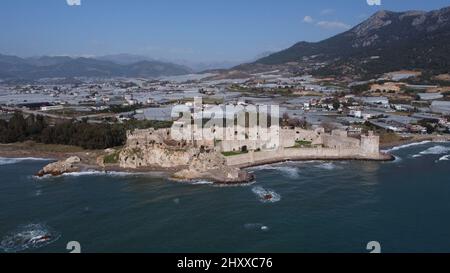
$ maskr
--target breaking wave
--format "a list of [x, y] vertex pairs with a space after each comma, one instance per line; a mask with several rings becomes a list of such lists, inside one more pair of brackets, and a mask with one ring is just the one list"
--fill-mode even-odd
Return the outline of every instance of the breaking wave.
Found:
[[441, 155], [450, 152], [450, 147], [440, 146], [442, 145], [438, 145], [427, 149], [419, 153], [420, 154], [413, 155], [414, 158], [416, 158], [420, 157], [424, 155]]
[[0, 165], [8, 165], [17, 164], [26, 161], [49, 161], [52, 159], [40, 158], [35, 158], [31, 157], [23, 158], [8, 158], [0, 157]]
[[394, 147], [390, 149], [384, 150], [382, 151], [385, 152], [391, 152], [400, 150], [406, 148], [422, 145], [427, 144], [432, 142], [430, 141], [421, 141], [423, 142], [418, 142], [406, 144]]
[[196, 181], [188, 182], [189, 184], [196, 185], [210, 185], [214, 184], [214, 182], [205, 180], [200, 180]]
[[450, 161], [450, 155], [444, 155], [446, 156], [442, 156], [438, 161]]
[[271, 190], [265, 189], [262, 187], [254, 187], [252, 190], [252, 192], [258, 196], [261, 202], [266, 203], [273, 203], [278, 202], [281, 200], [281, 196], [277, 193]]
[[[142, 172], [143, 173], [135, 172], [137, 173], [131, 172], [127, 172], [107, 171], [108, 172], [91, 170], [91, 171], [74, 172], [70, 173], [66, 173], [61, 175], [63, 177], [71, 177], [92, 176], [114, 176], [118, 177], [135, 176], [160, 176], [163, 174], [156, 172], [150, 172], [146, 173]], [[50, 179], [59, 178], [49, 175], [47, 175], [42, 177], [34, 176], [33, 177], [33, 178], [41, 180], [42, 179], [47, 179], [52, 178]]]
[[392, 155], [394, 156], [394, 160], [387, 163], [398, 163], [402, 161], [403, 159], [400, 157], [396, 155]]
[[80, 172], [66, 173], [62, 175], [65, 176], [72, 176], [76, 177], [81, 176], [105, 176], [103, 175], [110, 176], [129, 176], [144, 175], [144, 173], [136, 173], [120, 172], [110, 171], [112, 172], [94, 171], [82, 171], [84, 172]]
[[43, 247], [52, 243], [58, 240], [61, 235], [50, 227], [44, 224], [29, 224], [21, 226], [16, 230], [10, 233], [4, 237], [0, 243], [0, 249], [6, 252], [18, 252], [23, 251], [29, 249], [35, 249]]
[[268, 165], [261, 165], [263, 166], [259, 166], [250, 168], [252, 170], [259, 170], [257, 171], [264, 170], [272, 170], [280, 172], [283, 175], [289, 178], [295, 179], [300, 177], [299, 169], [297, 167], [293, 166], [286, 166]]

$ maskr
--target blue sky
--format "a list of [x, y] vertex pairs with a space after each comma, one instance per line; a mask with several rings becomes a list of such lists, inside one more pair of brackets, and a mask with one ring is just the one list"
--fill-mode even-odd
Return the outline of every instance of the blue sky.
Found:
[[124, 53], [139, 54], [157, 58], [174, 60], [181, 59], [193, 61], [242, 61], [251, 59], [263, 52], [280, 50], [302, 40], [317, 41], [341, 32], [357, 24], [378, 10], [383, 9], [398, 11], [411, 10], [431, 10], [450, 5], [448, 0], [382, 0], [382, 6], [369, 6], [365, 0], [315, 0], [311, 1], [303, 0], [81, 0], [81, 6], [69, 6], [66, 0], [2, 0], [0, 11], [0, 53], [24, 56], [59, 55], [87, 56]]

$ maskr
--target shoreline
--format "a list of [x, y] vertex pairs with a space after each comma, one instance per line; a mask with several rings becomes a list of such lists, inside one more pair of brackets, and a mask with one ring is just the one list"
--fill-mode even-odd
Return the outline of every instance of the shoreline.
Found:
[[350, 157], [332, 158], [334, 157], [322, 158], [305, 157], [303, 158], [292, 158], [280, 160], [268, 160], [266, 161], [253, 164], [238, 165], [237, 167], [241, 169], [245, 169], [257, 167], [262, 166], [271, 165], [290, 162], [297, 162], [320, 161], [328, 161], [332, 162], [341, 161], [355, 161], [378, 162], [382, 162], [393, 161], [395, 160], [395, 156], [388, 154], [386, 154], [386, 158], [373, 159], [367, 158]]
[[383, 151], [390, 150], [397, 147], [406, 145], [411, 144], [425, 142], [423, 141], [435, 142], [450, 141], [450, 135], [413, 135], [412, 137], [407, 139], [390, 142], [388, 143], [380, 144], [380, 150]]
[[[104, 155], [104, 150], [84, 150], [78, 147], [58, 145], [50, 145], [26, 142], [27, 143], [0, 144], [0, 158], [8, 159], [27, 160], [38, 160], [55, 162], [59, 160], [63, 160], [71, 156], [77, 156], [81, 158], [83, 163], [79, 165], [80, 171], [72, 173], [81, 173], [95, 172], [108, 174], [109, 173], [144, 174], [149, 173], [161, 173], [170, 180], [174, 181], [187, 183], [202, 180], [207, 180], [219, 185], [228, 184], [232, 185], [241, 183], [227, 183], [215, 180], [206, 176], [202, 178], [190, 180], [181, 180], [171, 178], [174, 174], [183, 168], [172, 168], [150, 167], [135, 169], [126, 169], [114, 164], [103, 166], [98, 165], [96, 161], [99, 156]], [[315, 161], [390, 161], [395, 160], [395, 156], [390, 154], [391, 151], [406, 145], [413, 144], [419, 144], [427, 141], [432, 142], [436, 142], [450, 141], [450, 135], [415, 135], [408, 139], [387, 143], [380, 145], [381, 152], [387, 156], [385, 158], [373, 159], [353, 157], [345, 158], [292, 158], [280, 160], [270, 160], [253, 164], [247, 164], [236, 166], [241, 170], [260, 166], [269, 165], [287, 162]]]

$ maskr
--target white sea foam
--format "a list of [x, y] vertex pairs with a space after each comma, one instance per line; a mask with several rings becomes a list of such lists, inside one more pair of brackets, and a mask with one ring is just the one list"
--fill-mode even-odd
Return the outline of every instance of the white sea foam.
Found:
[[81, 176], [126, 176], [143, 175], [143, 173], [137, 173], [117, 172], [108, 172], [89, 170], [91, 171], [86, 171], [78, 172], [66, 173], [62, 175], [65, 176], [72, 176], [76, 177]]
[[447, 153], [450, 151], [450, 147], [440, 146], [442, 145], [439, 145], [432, 147], [426, 150], [421, 152], [420, 154], [425, 155], [439, 155]]
[[188, 182], [193, 185], [210, 185], [214, 184], [214, 182], [205, 180], [197, 180], [199, 181], [196, 181]]
[[289, 178], [296, 179], [294, 178], [299, 178], [300, 173], [298, 168], [294, 166], [290, 166], [272, 165], [261, 165], [263, 166], [259, 166], [250, 168], [252, 170], [274, 170], [279, 172], [283, 175]]
[[444, 155], [446, 156], [442, 156], [438, 161], [450, 161], [450, 155]]
[[390, 163], [398, 163], [402, 161], [403, 159], [401, 157], [394, 155], [393, 155], [394, 157], [394, 161], [387, 162]]
[[271, 190], [262, 188], [264, 187], [254, 187], [252, 190], [260, 199], [261, 202], [266, 203], [273, 203], [278, 202], [281, 200], [281, 196], [277, 193]]
[[430, 141], [421, 141], [423, 142], [418, 142], [406, 144], [394, 147], [390, 149], [384, 150], [382, 151], [385, 152], [391, 152], [396, 151], [407, 148], [417, 146], [427, 144], [432, 142]]
[[53, 159], [39, 158], [28, 157], [24, 158], [10, 158], [0, 157], [0, 165], [9, 165], [16, 164], [27, 161], [50, 161]]
[[450, 147], [440, 146], [442, 145], [436, 145], [421, 152], [418, 154], [412, 156], [415, 158], [416, 158], [420, 157], [424, 155], [441, 155], [450, 152]]
[[337, 168], [337, 167], [334, 163], [328, 162], [330, 163], [324, 163], [314, 166], [317, 168], [323, 169], [326, 170], [333, 170]]
[[48, 226], [39, 222], [38, 224], [30, 224], [21, 226], [16, 230], [10, 233], [4, 237], [0, 243], [0, 249], [6, 252], [18, 252], [23, 251], [27, 249], [33, 249], [40, 248], [47, 245], [52, 243], [59, 239], [61, 235]]
[[247, 223], [249, 224], [245, 224], [244, 227], [249, 230], [260, 230], [265, 232], [270, 230], [269, 227], [264, 225], [265, 224], [257, 223]]
[[[65, 173], [60, 176], [67, 177], [71, 177], [92, 176], [114, 176], [118, 177], [137, 176], [161, 176], [161, 174], [156, 172], [142, 173], [124, 172], [108, 171], [108, 172], [92, 170], [86, 170], [88, 171], [77, 172]], [[46, 175], [42, 177], [34, 176], [32, 177], [35, 179], [49, 179], [58, 178], [51, 175]]]

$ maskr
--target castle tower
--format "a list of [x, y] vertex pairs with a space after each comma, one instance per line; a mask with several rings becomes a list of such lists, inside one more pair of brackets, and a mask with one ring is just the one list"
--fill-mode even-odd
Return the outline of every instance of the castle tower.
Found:
[[375, 135], [374, 135], [373, 131], [369, 131], [367, 135], [362, 135], [361, 138], [361, 150], [363, 154], [368, 155], [378, 155], [380, 151], [379, 142], [380, 144], [380, 137]]

